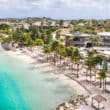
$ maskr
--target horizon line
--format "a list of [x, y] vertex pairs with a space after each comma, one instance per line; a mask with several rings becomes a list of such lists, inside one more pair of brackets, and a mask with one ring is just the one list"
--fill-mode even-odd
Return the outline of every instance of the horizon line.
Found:
[[0, 19], [23, 19], [32, 18], [36, 18], [43, 19], [43, 18], [55, 20], [110, 20], [110, 18], [55, 18], [43, 16], [44, 17], [40, 16], [42, 17], [38, 16], [40, 17], [35, 16], [37, 17], [33, 16], [28, 16], [26, 17], [0, 17]]

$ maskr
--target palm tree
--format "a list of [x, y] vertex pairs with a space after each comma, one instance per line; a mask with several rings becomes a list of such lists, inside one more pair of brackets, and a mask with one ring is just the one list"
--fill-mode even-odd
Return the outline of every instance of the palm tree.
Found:
[[70, 46], [71, 47], [66, 47], [66, 51], [67, 57], [70, 57], [70, 59], [73, 55], [74, 51], [74, 47]]
[[35, 43], [35, 45], [39, 46], [44, 44], [44, 41], [41, 39], [36, 39], [34, 43]]
[[100, 80], [100, 87], [101, 89], [103, 83], [103, 93], [105, 91], [106, 87], [105, 83], [106, 85], [105, 81], [106, 77], [106, 70], [105, 69], [101, 69], [99, 73], [98, 73]]
[[92, 57], [90, 58], [88, 58], [85, 62], [85, 64], [90, 72], [90, 82], [91, 84], [92, 74], [92, 69], [95, 67], [96, 63], [94, 62], [94, 58]]
[[47, 61], [48, 63], [49, 57], [48, 55], [51, 53], [51, 49], [50, 45], [45, 45], [44, 48], [44, 52], [47, 53]]
[[60, 65], [61, 63], [62, 58], [66, 56], [66, 53], [65, 48], [63, 44], [59, 44], [59, 45], [56, 51], [60, 56]]
[[35, 26], [30, 25], [32, 26], [29, 27], [29, 31], [33, 40], [36, 40], [34, 39], [38, 38], [39, 28]]
[[92, 51], [87, 51], [88, 57], [89, 58], [94, 56], [94, 52]]
[[[86, 61], [85, 62], [86, 66], [89, 67], [87, 66], [92, 66], [92, 69], [94, 69], [94, 73], [96, 73], [96, 69], [97, 65], [101, 64], [104, 58], [102, 55], [98, 55], [94, 53], [96, 52], [92, 51], [87, 51], [88, 55], [88, 57]], [[95, 81], [96, 79], [96, 74], [95, 76]], [[90, 70], [90, 67], [89, 68]]]
[[93, 57], [94, 62], [93, 60], [94, 64], [94, 70], [95, 76], [95, 80], [96, 82], [96, 78], [97, 68], [96, 69], [97, 65], [101, 65], [104, 58], [105, 57], [101, 55], [97, 55]]
[[92, 42], [93, 46], [100, 46], [98, 45], [102, 42], [101, 41], [99, 36], [92, 36], [92, 38], [91, 36], [89, 40]]
[[51, 51], [54, 52], [54, 61], [53, 59], [54, 63], [54, 67], [56, 63], [56, 57], [59, 44], [59, 42], [57, 41], [53, 41], [51, 45]]
[[97, 64], [101, 64], [104, 58], [104, 56], [100, 55], [98, 55], [94, 57], [94, 59], [96, 63]]
[[61, 30], [57, 30], [59, 31], [56, 31], [56, 39], [58, 39], [59, 41], [61, 34]]
[[80, 53], [78, 49], [76, 47], [71, 58], [73, 62], [77, 65], [77, 78], [79, 77], [79, 73], [78, 75], [79, 69], [79, 62], [81, 59], [82, 58]]
[[94, 40], [96, 44], [96, 46], [99, 46], [101, 43], [101, 38], [98, 36], [97, 35], [94, 39]]
[[62, 27], [64, 22], [65, 21], [61, 20], [59, 22], [60, 27]]
[[[75, 48], [71, 46], [70, 47], [66, 47], [66, 56], [71, 59], [74, 53], [74, 50]], [[71, 69], [71, 63], [69, 61], [70, 65], [69, 63], [70, 66], [69, 66]]]
[[[104, 61], [103, 66], [103, 68], [107, 74], [108, 71], [108, 65], [106, 61]], [[106, 77], [105, 79], [105, 90], [106, 88]]]

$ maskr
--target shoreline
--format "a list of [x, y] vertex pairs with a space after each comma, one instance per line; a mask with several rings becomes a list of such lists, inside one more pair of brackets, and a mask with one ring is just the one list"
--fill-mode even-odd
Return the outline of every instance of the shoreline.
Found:
[[[36, 69], [38, 68], [39, 70], [39, 67], [43, 69], [41, 71], [45, 74], [51, 74], [55, 76], [53, 77], [55, 77], [60, 81], [69, 87], [74, 91], [75, 91], [76, 95], [74, 98], [72, 94], [71, 96], [66, 102], [62, 102], [62, 104], [65, 103], [70, 103], [67, 101], [71, 101], [69, 100], [73, 101], [78, 99], [76, 98], [80, 96], [83, 97], [81, 96], [87, 97], [91, 95], [88, 90], [75, 79], [73, 79], [65, 74], [64, 73], [60, 73], [59, 69], [58, 71], [57, 68], [52, 65], [50, 64], [52, 63], [43, 63], [37, 60], [42, 57], [38, 55], [40, 54], [36, 55], [36, 58], [33, 53], [33, 52], [31, 53], [29, 54], [24, 52], [20, 50], [16, 50], [18, 51], [4, 51], [5, 55], [6, 53], [7, 55], [22, 61], [27, 64], [28, 64]], [[61, 106], [59, 104], [58, 106], [57, 105], [55, 109], [52, 110], [56, 110], [58, 109], [56, 108]], [[82, 104], [78, 106], [80, 109], [81, 105], [83, 106]], [[70, 104], [70, 106], [68, 105], [70, 108], [71, 106]], [[32, 53], [34, 55], [32, 56]], [[30, 54], [31, 54], [31, 57], [30, 55]], [[49, 72], [50, 71], [52, 72]]]
[[[15, 51], [17, 52], [9, 51], [5, 51], [5, 53], [12, 57], [16, 58], [23, 61], [24, 62], [30, 65], [34, 66], [34, 68], [38, 68], [44, 65], [45, 64], [50, 66], [43, 68], [42, 72], [47, 73], [53, 69], [55, 69], [55, 67], [54, 67], [49, 63], [41, 63], [38, 61], [35, 62], [35, 60], [38, 60], [38, 54], [36, 59], [34, 58], [33, 58], [25, 53], [24, 53], [20, 50]], [[89, 95], [91, 94], [84, 88], [84, 87], [80, 85], [77, 81], [70, 78], [64, 74], [63, 73], [57, 74], [53, 71], [54, 72], [49, 72], [49, 74], [53, 74], [60, 80], [69, 86], [74, 90], [76, 91], [77, 95], [86, 95], [84, 94]], [[56, 69], [57, 73], [58, 73], [58, 72]]]

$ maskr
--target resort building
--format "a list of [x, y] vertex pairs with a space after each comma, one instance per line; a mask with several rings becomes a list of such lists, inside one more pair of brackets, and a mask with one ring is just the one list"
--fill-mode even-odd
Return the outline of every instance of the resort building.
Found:
[[73, 34], [65, 34], [65, 35], [61, 37], [64, 39], [65, 39], [65, 46], [74, 46], [73, 43], [73, 38], [74, 38]]
[[70, 25], [69, 21], [65, 21], [63, 24], [64, 29], [65, 28], [69, 28], [70, 26]]
[[0, 24], [5, 24], [10, 25], [10, 22], [2, 21], [0, 21]]
[[18, 28], [20, 28], [24, 27], [25, 29], [29, 29], [30, 24], [29, 26], [29, 24], [24, 22], [19, 22], [21, 23], [10, 23], [10, 27], [15, 30]]
[[89, 42], [90, 35], [88, 34], [83, 34], [85, 33], [79, 34], [81, 33], [74, 33], [76, 34], [72, 34], [74, 35], [74, 39], [73, 42], [74, 46], [81, 46], [79, 47], [84, 46]]
[[24, 22], [23, 26], [25, 29], [29, 29], [30, 25], [31, 24], [25, 23]]
[[32, 25], [37, 26], [41, 26], [42, 24], [42, 22], [41, 21], [37, 21], [32, 24]]
[[110, 47], [110, 32], [101, 32], [96, 34], [100, 37], [101, 41], [101, 44], [104, 46]]
[[50, 21], [50, 26], [52, 27], [56, 27], [56, 22], [54, 21]]
[[82, 23], [79, 23], [78, 26], [84, 26], [86, 24]]
[[[75, 33], [73, 34], [65, 34], [64, 37], [66, 46], [77, 46], [81, 47], [87, 45], [88, 42], [89, 44], [89, 40], [90, 36], [89, 34], [85, 34]], [[71, 38], [70, 39], [70, 37], [71, 37]], [[71, 42], [71, 43], [70, 44], [70, 42]]]

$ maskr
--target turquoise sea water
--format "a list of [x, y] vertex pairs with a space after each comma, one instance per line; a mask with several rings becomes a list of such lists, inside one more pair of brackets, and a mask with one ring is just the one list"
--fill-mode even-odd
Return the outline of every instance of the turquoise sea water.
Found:
[[32, 65], [25, 64], [25, 63], [15, 58], [13, 58], [10, 56], [9, 56], [2, 51], [0, 51], [0, 110], [52, 110], [55, 106], [68, 99], [75, 93], [75, 90], [73, 94], [73, 90], [62, 82], [58, 80], [56, 76], [53, 74], [42, 73], [41, 68], [39, 70], [38, 68], [36, 69], [32, 68]]

